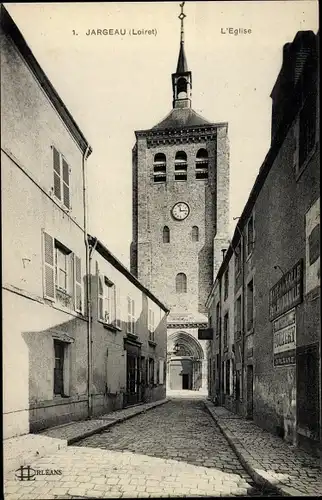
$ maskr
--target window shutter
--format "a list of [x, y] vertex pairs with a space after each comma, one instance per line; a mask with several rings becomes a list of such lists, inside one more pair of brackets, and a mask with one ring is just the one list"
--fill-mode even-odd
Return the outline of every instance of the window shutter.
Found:
[[117, 325], [120, 329], [121, 327], [121, 309], [120, 288], [118, 287], [116, 287], [116, 327]]
[[55, 261], [54, 242], [54, 238], [47, 233], [43, 231], [43, 239], [44, 261], [44, 297], [51, 300], [55, 300]]
[[153, 380], [155, 385], [158, 384], [158, 364], [155, 359], [154, 364], [154, 375]]
[[57, 151], [55, 147], [53, 147], [53, 159], [54, 179], [54, 195], [59, 199], [61, 199], [61, 174], [60, 159], [60, 155], [58, 151]]
[[116, 289], [115, 285], [111, 286], [110, 289], [111, 296], [110, 303], [110, 324], [111, 322], [114, 326], [115, 325], [116, 313]]
[[65, 160], [66, 159], [62, 158], [63, 174], [63, 201], [64, 205], [68, 208], [70, 208], [70, 196], [69, 177], [69, 166]]
[[82, 312], [82, 279], [81, 264], [81, 260], [78, 256], [74, 255], [74, 299], [75, 301], [74, 306], [76, 311], [81, 312]]
[[104, 321], [104, 310], [103, 312], [104, 306], [103, 308], [104, 300], [104, 276], [100, 274], [98, 276], [98, 318], [103, 321]]

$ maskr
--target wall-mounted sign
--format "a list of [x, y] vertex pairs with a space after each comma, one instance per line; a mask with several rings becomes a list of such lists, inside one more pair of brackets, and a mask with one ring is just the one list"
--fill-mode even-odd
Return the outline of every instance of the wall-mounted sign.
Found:
[[306, 279], [305, 292], [306, 294], [310, 292], [320, 285], [320, 199], [318, 199], [312, 206], [306, 214], [305, 220], [306, 242]]
[[284, 314], [274, 321], [272, 325], [273, 335], [273, 346], [274, 366], [283, 366], [293, 364], [295, 364], [296, 336], [296, 316], [295, 309], [292, 310]]
[[212, 340], [213, 338], [213, 329], [211, 328], [199, 328], [198, 331], [198, 339], [201, 340]]
[[303, 259], [301, 259], [292, 269], [285, 273], [282, 277], [271, 289], [269, 295], [269, 314], [270, 322], [276, 318], [292, 308], [302, 302], [303, 298]]

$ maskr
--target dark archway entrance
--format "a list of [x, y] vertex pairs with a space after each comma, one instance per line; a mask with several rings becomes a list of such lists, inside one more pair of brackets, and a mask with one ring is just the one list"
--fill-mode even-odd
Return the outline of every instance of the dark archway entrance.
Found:
[[204, 356], [202, 348], [199, 342], [192, 335], [185, 332], [177, 332], [169, 337], [168, 342], [168, 388], [172, 390], [199, 390], [202, 386], [202, 364]]

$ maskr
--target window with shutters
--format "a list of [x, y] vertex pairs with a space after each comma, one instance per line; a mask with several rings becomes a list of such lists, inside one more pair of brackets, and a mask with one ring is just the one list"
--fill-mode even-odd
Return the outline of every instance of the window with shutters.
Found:
[[148, 322], [149, 340], [153, 342], [154, 342], [155, 338], [155, 315], [153, 310], [149, 308], [148, 313]]
[[130, 334], [135, 335], [135, 303], [133, 299], [130, 299], [132, 298], [128, 296], [127, 298], [128, 310], [127, 330], [127, 333]]
[[59, 241], [47, 233], [43, 231], [43, 239], [44, 293], [44, 297], [63, 306], [81, 313], [83, 310], [83, 295], [82, 276], [81, 259]]
[[53, 169], [54, 181], [53, 192], [56, 198], [61, 201], [64, 206], [69, 209], [71, 208], [70, 197], [70, 168], [66, 160], [62, 154], [52, 145], [53, 157]]
[[99, 278], [98, 309], [98, 316], [101, 321], [107, 324], [115, 325], [116, 321], [116, 289], [114, 283], [109, 280], [106, 276], [99, 275], [98, 280]]

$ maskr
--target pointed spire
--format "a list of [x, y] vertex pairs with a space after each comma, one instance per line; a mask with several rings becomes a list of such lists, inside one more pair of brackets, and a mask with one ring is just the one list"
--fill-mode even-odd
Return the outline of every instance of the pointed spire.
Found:
[[188, 67], [184, 48], [184, 19], [186, 16], [183, 11], [184, 6], [185, 2], [180, 3], [181, 12], [179, 16], [178, 16], [181, 22], [180, 43], [180, 47], [178, 61], [176, 72], [177, 74], [179, 73], [183, 73], [188, 71]]

